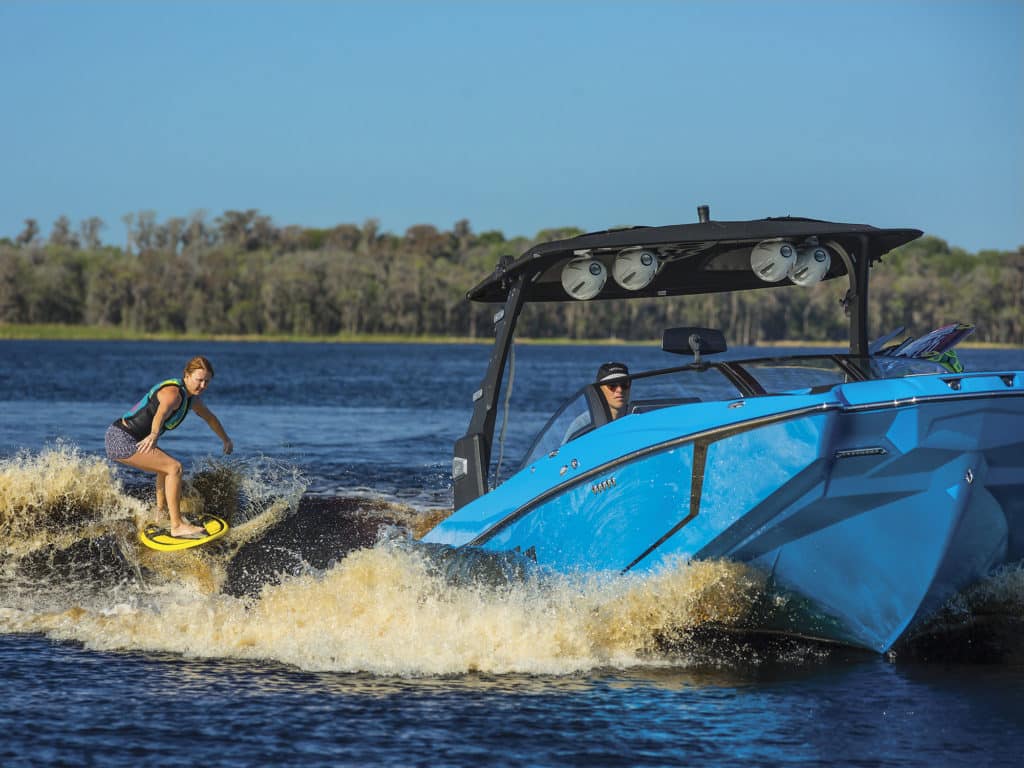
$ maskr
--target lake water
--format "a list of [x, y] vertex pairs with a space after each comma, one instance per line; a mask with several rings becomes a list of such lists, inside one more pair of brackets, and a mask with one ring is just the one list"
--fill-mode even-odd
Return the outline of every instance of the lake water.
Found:
[[[1024, 654], [1017, 634], [998, 652], [921, 661], [790, 642], [767, 645], [691, 631], [688, 643], [667, 650], [656, 641], [670, 622], [726, 615], [744, 587], [714, 565], [687, 564], [654, 580], [579, 578], [544, 584], [443, 578], [394, 521], [414, 527], [451, 506], [450, 451], [463, 431], [490, 352], [488, 346], [142, 342], [0, 342], [0, 765], [425, 765], [766, 765], [1019, 766], [1024, 749]], [[219, 441], [195, 415], [160, 443], [181, 460], [195, 489], [210, 476], [229, 486], [238, 522], [223, 542], [175, 554], [153, 553], [137, 544], [134, 524], [151, 512], [150, 480], [102, 459], [105, 427], [157, 380], [176, 375], [195, 353], [211, 358], [217, 373], [205, 399], [236, 443], [233, 458], [218, 457]], [[524, 345], [516, 348], [515, 389], [504, 453], [513, 464], [552, 410], [607, 360], [622, 360], [637, 369], [679, 363], [653, 347], [555, 347]], [[1024, 351], [965, 350], [960, 357], [971, 367], [1024, 368]], [[375, 545], [335, 552], [346, 525], [386, 535]], [[696, 607], [683, 617], [667, 609], [664, 594]], [[186, 504], [211, 506], [216, 500], [194, 490]]]

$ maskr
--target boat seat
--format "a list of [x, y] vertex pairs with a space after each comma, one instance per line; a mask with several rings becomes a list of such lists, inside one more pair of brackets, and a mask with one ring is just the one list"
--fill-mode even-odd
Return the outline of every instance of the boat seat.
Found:
[[636, 401], [630, 405], [629, 414], [638, 414], [656, 410], [667, 407], [684, 404], [700, 402], [700, 398], [696, 397], [681, 397], [677, 398], [655, 398]]

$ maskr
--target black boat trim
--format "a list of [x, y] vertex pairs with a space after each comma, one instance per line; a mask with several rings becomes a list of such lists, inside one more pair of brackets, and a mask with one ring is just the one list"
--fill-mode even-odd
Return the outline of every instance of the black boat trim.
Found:
[[708, 448], [714, 440], [702, 440], [694, 443], [694, 453], [692, 469], [690, 502], [689, 513], [632, 561], [621, 570], [624, 574], [640, 562], [691, 521], [698, 516], [705, 472]]

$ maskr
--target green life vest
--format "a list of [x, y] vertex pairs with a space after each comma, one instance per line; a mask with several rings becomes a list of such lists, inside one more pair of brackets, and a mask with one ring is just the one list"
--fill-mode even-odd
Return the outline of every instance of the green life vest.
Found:
[[125, 427], [139, 441], [151, 433], [153, 420], [159, 407], [158, 391], [167, 386], [174, 386], [178, 388], [181, 396], [179, 407], [165, 419], [161, 427], [161, 434], [168, 430], [173, 430], [181, 423], [189, 411], [192, 397], [188, 392], [181, 378], [175, 378], [162, 381], [151, 388], [132, 409], [123, 415], [122, 419]]

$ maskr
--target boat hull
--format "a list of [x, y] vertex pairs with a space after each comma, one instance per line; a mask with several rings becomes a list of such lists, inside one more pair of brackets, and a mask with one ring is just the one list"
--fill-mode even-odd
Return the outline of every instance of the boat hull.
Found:
[[531, 553], [539, 564], [562, 571], [603, 570], [642, 572], [657, 569], [674, 558], [727, 559], [748, 563], [766, 574], [774, 590], [797, 597], [809, 608], [771, 617], [776, 629], [884, 652], [955, 593], [980, 580], [998, 566], [1024, 558], [1024, 375], [1017, 373], [914, 377], [844, 384], [820, 394], [775, 395], [736, 401], [682, 405], [619, 419], [523, 469], [493, 491], [461, 509], [427, 536], [428, 541]]

